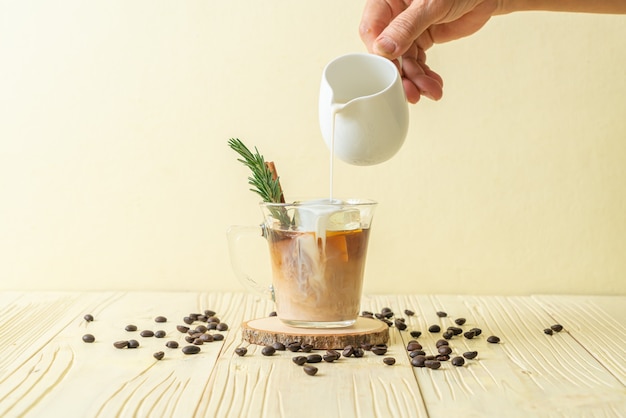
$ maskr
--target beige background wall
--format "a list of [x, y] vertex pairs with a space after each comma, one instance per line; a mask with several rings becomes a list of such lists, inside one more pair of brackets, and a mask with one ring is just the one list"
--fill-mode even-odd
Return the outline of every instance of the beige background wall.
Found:
[[[318, 87], [323, 66], [338, 54], [365, 50], [356, 34], [363, 1], [278, 1], [16, 1], [0, 0], [0, 289], [107, 289], [242, 290], [229, 267], [225, 233], [229, 224], [254, 224], [260, 221], [255, 195], [248, 191], [247, 174], [225, 142], [237, 136], [276, 162], [287, 195], [328, 195], [328, 152], [320, 136], [317, 118]], [[626, 17], [527, 13], [495, 18], [472, 38], [432, 48], [428, 61], [446, 80], [444, 99], [437, 103], [426, 100], [411, 108], [411, 126], [406, 145], [395, 158], [379, 166], [363, 168], [336, 163], [335, 195], [376, 198], [380, 203], [372, 232], [366, 282], [366, 292], [394, 292], [500, 294], [557, 293], [626, 294]]]

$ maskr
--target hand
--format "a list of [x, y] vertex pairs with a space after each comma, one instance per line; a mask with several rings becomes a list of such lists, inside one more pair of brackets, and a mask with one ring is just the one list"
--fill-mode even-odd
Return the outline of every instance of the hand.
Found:
[[438, 101], [442, 97], [443, 79], [426, 65], [426, 51], [435, 43], [441, 43], [461, 38], [472, 34], [481, 28], [498, 9], [498, 0], [367, 0], [359, 29], [360, 35], [369, 52], [374, 53], [395, 61], [403, 78], [403, 85], [409, 102], [416, 103], [422, 95]]

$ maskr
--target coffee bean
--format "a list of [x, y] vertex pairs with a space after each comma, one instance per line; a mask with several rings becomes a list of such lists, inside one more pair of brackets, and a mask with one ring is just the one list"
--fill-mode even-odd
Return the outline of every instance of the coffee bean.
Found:
[[374, 316], [373, 312], [364, 310], [364, 311], [361, 312], [361, 316], [370, 317]]
[[563, 326], [559, 324], [555, 324], [550, 327], [554, 332], [559, 332], [563, 330]]
[[348, 345], [343, 349], [342, 354], [345, 357], [349, 357], [353, 355], [354, 353], [354, 347], [350, 345]]
[[206, 343], [209, 342], [213, 342], [214, 340], [214, 336], [210, 334], [203, 334], [201, 335], [200, 335], [199, 339]]
[[440, 354], [435, 357], [436, 360], [441, 361], [447, 361], [451, 358], [447, 355], [442, 355]]
[[126, 331], [131, 332], [137, 331], [138, 327], [135, 325], [130, 324], [125, 327], [125, 329]]
[[452, 353], [452, 349], [448, 346], [447, 345], [443, 345], [438, 348], [438, 353], [442, 355], [448, 355]]
[[409, 352], [409, 356], [412, 358], [418, 355], [425, 355], [425, 351], [421, 350], [414, 350]]
[[439, 325], [435, 324], [432, 324], [428, 329], [429, 332], [433, 333], [437, 333], [441, 331], [441, 329]]
[[308, 375], [313, 376], [318, 372], [318, 368], [314, 366], [306, 365], [303, 368], [304, 372]]
[[393, 322], [385, 318], [383, 318], [382, 321], [390, 327], [393, 325]]
[[313, 345], [304, 343], [306, 344], [304, 344], [301, 345], [301, 351], [307, 353], [311, 352], [313, 348]]
[[402, 331], [407, 329], [407, 326], [405, 322], [400, 320], [401, 319], [396, 319], [394, 322], [395, 325], [398, 330]]
[[419, 355], [412, 358], [411, 359], [411, 363], [413, 367], [425, 367], [425, 365], [426, 357], [422, 355]]
[[286, 349], [292, 352], [296, 352], [300, 350], [301, 346], [299, 342], [291, 342], [287, 344]]
[[221, 322], [217, 324], [216, 329], [219, 331], [224, 331], [228, 330], [228, 325], [225, 323]]
[[383, 355], [387, 353], [387, 347], [385, 346], [373, 346], [371, 350], [374, 354], [379, 355]]
[[442, 333], [442, 337], [447, 340], [448, 340], [452, 339], [454, 335], [453, 332], [449, 331], [446, 331]]
[[496, 344], [500, 342], [500, 338], [496, 336], [490, 336], [487, 338], [487, 342], [491, 343]]
[[153, 357], [158, 360], [162, 360], [164, 358], [164, 354], [166, 354], [162, 351], [158, 351], [153, 354]]
[[547, 328], [543, 330], [544, 333], [548, 335], [552, 335], [553, 334], [553, 330], [551, 328]]
[[208, 317], [206, 318], [216, 316], [216, 312], [212, 310], [206, 309], [208, 310], [204, 310], [204, 316]]
[[216, 334], [212, 334], [214, 341], [220, 341], [224, 340], [224, 336], [223, 334], [215, 333]]
[[404, 310], [405, 315], [410, 316], [414, 316], [415, 312], [411, 310], [407, 309]]
[[294, 356], [292, 359], [293, 362], [298, 365], [302, 365], [306, 363], [307, 359], [307, 357], [305, 356]]
[[468, 331], [463, 334], [466, 339], [470, 339], [474, 338], [475, 334], [473, 331]]
[[433, 355], [429, 355], [425, 356], [425, 359], [428, 360], [434, 360], [435, 358], [435, 356]]
[[444, 339], [441, 339], [436, 342], [435, 346], [438, 348], [441, 346], [448, 346], [449, 344], [449, 342], [448, 341]]
[[426, 360], [424, 363], [425, 367], [429, 368], [430, 369], [439, 369], [441, 366], [441, 362], [438, 360]]
[[285, 351], [286, 348], [285, 345], [279, 342], [276, 342], [272, 344], [272, 345], [276, 351]]
[[270, 346], [264, 346], [261, 352], [263, 356], [272, 356], [276, 351], [276, 349], [274, 347]]
[[271, 311], [273, 312], [270, 312], [268, 316], [270, 317], [274, 317], [278, 315], [277, 314], [275, 311]]
[[373, 345], [370, 343], [361, 343], [360, 346], [363, 350], [368, 351], [370, 351], [372, 349]]
[[217, 323], [207, 323], [207, 329], [210, 330], [216, 330], [219, 324]]
[[145, 337], [152, 337], [154, 336], [154, 332], [150, 330], [144, 330], [140, 332], [140, 336]]
[[174, 349], [179, 347], [179, 343], [176, 341], [175, 341], [171, 340], [173, 341], [169, 341], [164, 345], [169, 348], [174, 348]]
[[386, 357], [383, 359], [383, 363], [390, 366], [395, 364], [396, 362], [395, 358], [393, 357]]
[[166, 332], [162, 330], [159, 330], [154, 332], [154, 337], [159, 338], [164, 338], [166, 336]]
[[190, 328], [186, 326], [181, 325], [177, 325], [176, 329], [180, 332], [182, 333], [186, 333], [188, 332]]
[[421, 331], [411, 331], [410, 333], [411, 337], [415, 338], [419, 338], [421, 335]]
[[463, 355], [466, 359], [473, 359], [477, 357], [478, 353], [477, 351], [471, 351], [467, 352], [464, 352]]
[[86, 343], [92, 343], [95, 341], [95, 337], [91, 334], [86, 334], [82, 336], [82, 340]]
[[455, 323], [460, 326], [464, 325], [466, 322], [466, 318], [458, 318], [454, 320]]
[[186, 316], [183, 318], [183, 322], [188, 325], [191, 325], [194, 321], [194, 319], [188, 316]]
[[133, 339], [129, 340], [128, 339], [128, 344], [127, 348], [132, 349], [138, 348], [140, 345], [138, 341]]
[[212, 317], [207, 318], [207, 322], [212, 323], [220, 323], [220, 319], [219, 318], [215, 316], [210, 316]]
[[200, 347], [197, 345], [189, 345], [182, 348], [182, 352], [187, 355], [190, 355], [199, 353], [201, 351], [201, 347]]
[[197, 319], [200, 314], [198, 313], [190, 313], [188, 317], [192, 320], [192, 322], [197, 320]]
[[155, 317], [154, 321], [158, 323], [163, 323], [167, 322], [167, 318], [164, 316], [159, 316]]
[[392, 310], [390, 308], [386, 307], [381, 310], [381, 314], [386, 318], [388, 319], [394, 316], [394, 314]]
[[193, 331], [193, 332], [202, 334], [208, 331], [208, 328], [204, 325], [198, 325]]
[[195, 337], [190, 335], [186, 335], [188, 336], [185, 336], [185, 341], [189, 343], [193, 343], [193, 342], [195, 339]]
[[204, 343], [204, 341], [203, 340], [199, 338], [195, 338], [192, 342], [192, 344], [197, 345], [203, 345]]
[[238, 347], [235, 349], [235, 353], [239, 356], [245, 356], [247, 353], [247, 348], [245, 347]]
[[421, 344], [418, 342], [413, 340], [408, 342], [407, 347], [406, 346], [407, 351], [411, 351], [418, 350], [423, 348]]
[[120, 340], [122, 341], [117, 341], [113, 343], [114, 347], [120, 349], [122, 349], [128, 347], [129, 342], [125, 340]]
[[[463, 333], [463, 329], [458, 327], [451, 326], [446, 329], [451, 332], [455, 335], [459, 335]], [[477, 333], [476, 335], [478, 335]]]
[[327, 354], [329, 353], [325, 354], [322, 357], [325, 362], [334, 362], [334, 361], [339, 359], [339, 357], [338, 357], [333, 354]]
[[360, 358], [364, 356], [364, 351], [363, 349], [359, 347], [355, 347], [354, 350], [354, 354], [353, 352], [354, 357]]
[[93, 315], [89, 314], [85, 314], [87, 315], [83, 315], [85, 316], [83, 317], [86, 322], [92, 322], [94, 319]]
[[464, 358], [460, 356], [455, 356], [457, 357], [452, 358], [451, 363], [455, 366], [463, 366], [465, 362]]
[[447, 313], [443, 311], [440, 311], [436, 312], [436, 314], [437, 316], [442, 318], [443, 317], [447, 317]]
[[477, 336], [481, 335], [482, 331], [480, 328], [473, 328], [468, 331], [470, 331], [474, 332], [475, 336]]

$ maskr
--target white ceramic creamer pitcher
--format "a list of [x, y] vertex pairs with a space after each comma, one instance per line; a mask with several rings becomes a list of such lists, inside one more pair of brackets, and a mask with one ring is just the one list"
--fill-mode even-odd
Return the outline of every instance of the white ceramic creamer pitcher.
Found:
[[328, 63], [323, 72], [320, 90], [319, 105], [319, 120], [323, 138], [331, 150], [334, 145], [334, 155], [345, 162], [354, 165], [372, 165], [384, 162], [396, 154], [404, 142], [408, 129], [408, 106], [400, 75], [396, 67], [390, 60], [373, 54], [361, 53], [354, 53], [341, 56]]

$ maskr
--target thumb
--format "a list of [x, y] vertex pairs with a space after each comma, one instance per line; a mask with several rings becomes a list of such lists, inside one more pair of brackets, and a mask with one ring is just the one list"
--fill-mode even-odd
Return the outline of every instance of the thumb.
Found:
[[376, 39], [373, 45], [373, 51], [377, 54], [392, 59], [396, 59], [406, 52], [414, 41], [435, 21], [435, 17], [427, 6], [421, 1], [416, 0], [411, 3], [409, 7], [395, 17]]

